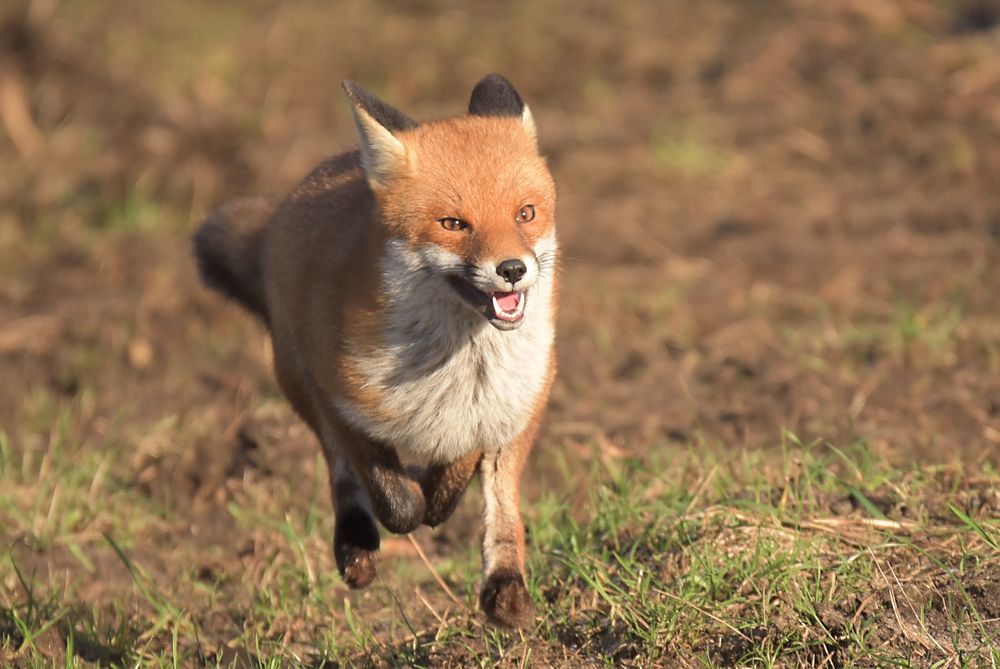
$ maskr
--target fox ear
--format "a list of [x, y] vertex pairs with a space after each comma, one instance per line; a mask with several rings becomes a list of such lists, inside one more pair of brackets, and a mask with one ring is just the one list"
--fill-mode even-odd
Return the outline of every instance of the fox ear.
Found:
[[405, 165], [406, 155], [405, 145], [392, 133], [411, 129], [417, 126], [416, 122], [398, 110], [376, 97], [353, 82], [345, 80], [342, 85], [351, 104], [353, 117], [358, 131], [362, 164], [370, 185], [383, 187], [395, 172]]
[[512, 84], [499, 74], [490, 74], [482, 79], [473, 90], [469, 105], [469, 114], [480, 116], [511, 116], [520, 118], [525, 129], [532, 138], [536, 138], [536, 127], [530, 110]]

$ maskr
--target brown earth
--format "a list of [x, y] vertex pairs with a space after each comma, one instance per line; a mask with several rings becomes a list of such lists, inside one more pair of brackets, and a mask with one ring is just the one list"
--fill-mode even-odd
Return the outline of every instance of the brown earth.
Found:
[[[532, 107], [560, 192], [559, 220], [565, 284], [559, 331], [560, 372], [538, 461], [550, 451], [620, 457], [690, 446], [779, 450], [783, 431], [840, 445], [861, 439], [895, 463], [1000, 465], [1000, 12], [990, 3], [907, 0], [774, 1], [473, 3], [458, 10], [430, 0], [403, 3], [395, 13], [354, 2], [340, 7], [258, 1], [247, 3], [29, 3], [0, 14], [0, 423], [15, 442], [35, 443], [49, 428], [32, 420], [28, 396], [84, 407], [80, 443], [94, 444], [110, 433], [134, 444], [114, 474], [189, 521], [147, 527], [134, 554], [154, 574], [185, 569], [171, 550], [180, 543], [209, 580], [268, 561], [268, 549], [254, 533], [235, 526], [225, 504], [291, 481], [316, 481], [313, 440], [283, 404], [269, 370], [265, 338], [253, 321], [197, 285], [186, 236], [211, 207], [242, 193], [285, 190], [319, 159], [351, 141], [351, 127], [338, 80], [354, 78], [419, 118], [457, 113], [477, 78], [495, 69], [513, 80]], [[40, 556], [0, 530], [26, 564], [53, 572], [75, 563], [57, 548]], [[97, 563], [102, 579], [81, 594], [81, 602], [98, 603], [132, 585]], [[965, 586], [985, 612], [1000, 616], [999, 582], [981, 576]], [[471, 541], [475, 509], [462, 507], [465, 520], [439, 537], [441, 547]], [[719, 639], [716, 652], [723, 665], [740, 657], [739, 639]], [[528, 475], [529, 495], [558, 470], [535, 466]], [[232, 621], [205, 610], [205, 628], [225, 629]], [[234, 582], [222, 588], [236, 599], [248, 596]], [[857, 609], [829, 613], [833, 624]], [[434, 660], [462, 666], [460, 656]]]

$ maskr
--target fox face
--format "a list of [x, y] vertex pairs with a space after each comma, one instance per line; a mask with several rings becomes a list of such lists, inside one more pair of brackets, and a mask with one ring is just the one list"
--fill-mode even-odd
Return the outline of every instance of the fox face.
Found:
[[389, 236], [402, 242], [417, 259], [418, 271], [432, 274], [450, 288], [451, 297], [482, 316], [499, 330], [516, 330], [530, 314], [533, 288], [555, 270], [555, 186], [538, 148], [529, 108], [515, 95], [497, 100], [497, 83], [486, 80], [474, 91], [469, 116], [416, 126], [399, 122], [359, 97], [348, 85], [361, 141], [362, 163], [379, 208], [380, 220]]

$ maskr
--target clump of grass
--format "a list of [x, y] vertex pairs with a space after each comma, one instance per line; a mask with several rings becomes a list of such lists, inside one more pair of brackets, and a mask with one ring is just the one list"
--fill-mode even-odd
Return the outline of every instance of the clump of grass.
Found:
[[181, 223], [181, 219], [172, 212], [165, 210], [159, 199], [151, 196], [139, 188], [135, 188], [124, 195], [121, 199], [110, 204], [107, 208], [103, 218], [98, 219], [103, 227], [113, 231], [133, 232], [142, 231], [150, 231], [165, 227], [176, 226]]
[[690, 129], [683, 129], [672, 126], [663, 126], [654, 133], [652, 140], [653, 155], [658, 166], [670, 173], [686, 176], [711, 176], [723, 172], [731, 163], [732, 159], [728, 154], [710, 144], [700, 137], [698, 133]]
[[[911, 505], [921, 503], [915, 493], [932, 485], [933, 474], [902, 471], [874, 459], [862, 443], [844, 451], [820, 444], [802, 445], [790, 435], [785, 480], [718, 463], [707, 465], [708, 478], [695, 488], [666, 482], [671, 473], [628, 464], [616, 478], [596, 484], [589, 507], [595, 511], [583, 520], [551, 498], [541, 505], [543, 522], [533, 533], [536, 559], [532, 584], [536, 597], [549, 603], [541, 630], [546, 638], [612, 664], [643, 661], [671, 666], [699, 661], [706, 666], [819, 666], [826, 657], [843, 666], [855, 663], [908, 662], [915, 648], [943, 658], [988, 658], [991, 628], [968, 623], [977, 621], [976, 602], [966, 596], [965, 581], [950, 578], [950, 569], [940, 558], [948, 541], [962, 540], [966, 553], [976, 555], [976, 574], [997, 563], [994, 529], [957, 513], [960, 523], [917, 523], [888, 517], [872, 500], [890, 487]], [[887, 620], [869, 599], [874, 591], [880, 606], [912, 598], [914, 611], [936, 606], [945, 614], [933, 625], [908, 622], [907, 610]], [[889, 625], [908, 643], [879, 635]], [[912, 592], [916, 582], [925, 589], [918, 598]]]

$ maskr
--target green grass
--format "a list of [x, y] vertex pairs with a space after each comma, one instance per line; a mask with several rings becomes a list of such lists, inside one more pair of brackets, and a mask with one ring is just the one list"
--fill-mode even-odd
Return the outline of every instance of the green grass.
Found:
[[[824, 657], [836, 657], [839, 666], [922, 666], [924, 655], [965, 666], [990, 666], [996, 630], [968, 585], [998, 567], [1000, 532], [995, 519], [977, 516], [962, 491], [960, 470], [894, 468], [859, 442], [841, 449], [822, 443], [805, 444], [788, 434], [778, 462], [751, 453], [736, 461], [703, 449], [665, 453], [650, 459], [591, 464], [584, 483], [571, 477], [526, 507], [530, 542], [529, 588], [538, 607], [537, 627], [520, 635], [486, 627], [474, 610], [479, 564], [474, 544], [456, 548], [431, 563], [462, 599], [458, 605], [444, 597], [427, 566], [408, 558], [386, 558], [380, 578], [367, 594], [347, 593], [332, 567], [327, 540], [331, 530], [319, 468], [307, 504], [288, 510], [280, 495], [249, 486], [228, 505], [235, 532], [267, 543], [252, 572], [203, 574], [194, 564], [161, 572], [142, 561], [151, 559], [140, 527], [176, 520], [175, 515], [139, 502], [122, 482], [101, 487], [92, 505], [85, 494], [103, 464], [65, 440], [75, 415], [65, 413], [49, 447], [66, 469], [55, 471], [6, 436], [0, 437], [0, 474], [5, 484], [5, 532], [31, 543], [32, 554], [12, 549], [0, 567], [5, 588], [0, 615], [0, 656], [30, 666], [80, 666], [85, 658], [102, 657], [126, 666], [236, 666], [241, 658], [253, 658], [254, 666], [309, 666], [318, 661], [430, 667], [459, 657], [470, 666], [539, 665], [553, 648], [604, 666], [819, 666]], [[122, 594], [89, 606], [80, 593], [97, 571], [112, 575]], [[37, 566], [67, 555], [67, 581]], [[59, 480], [59, 522], [47, 524], [55, 480]], [[221, 630], [210, 612], [221, 605], [231, 619]], [[111, 530], [84, 542], [99, 516]], [[936, 516], [929, 509], [942, 499], [948, 514]], [[178, 559], [199, 547], [175, 546]], [[900, 634], [892, 643], [879, 632], [887, 628]], [[919, 511], [901, 519], [902, 504]], [[587, 504], [576, 502], [580, 489], [586, 489]]]
[[[554, 631], [552, 642], [570, 636], [596, 653], [607, 653], [612, 663], [634, 656], [670, 662], [698, 659], [714, 667], [721, 649], [703, 641], [708, 638], [728, 639], [729, 659], [742, 666], [769, 666], [776, 658], [806, 663], [809, 658], [834, 653], [851, 662], [906, 660], [887, 653], [870, 640], [873, 621], [864, 619], [832, 629], [819, 612], [856, 600], [881, 577], [883, 561], [926, 561], [931, 553], [914, 537], [931, 528], [886, 522], [893, 529], [866, 531], [864, 545], [854, 541], [866, 518], [886, 519], [858, 489], [904, 482], [907, 487], [921, 487], [905, 473], [843, 457], [831, 450], [823, 456], [797, 454], [801, 474], [779, 489], [771, 481], [754, 479], [750, 469], [728, 471], [745, 482], [735, 488], [715, 473], [714, 503], [706, 506], [682, 488], [664, 487], [654, 473], [649, 483], [635, 485], [649, 476], [638, 469], [596, 488], [590, 504], [598, 512], [584, 523], [573, 522], [563, 510], [552, 513], [535, 543], [537, 597], [543, 584], [560, 583], [543, 629]], [[975, 555], [996, 566], [995, 531], [963, 520], [965, 527], [934, 528], [965, 541], [977, 536]], [[867, 502], [852, 519], [824, 517], [823, 497], [846, 493]], [[845, 475], [832, 474], [839, 468], [847, 470]], [[609, 653], [608, 637], [616, 643]], [[975, 619], [974, 605], [966, 613]]]

